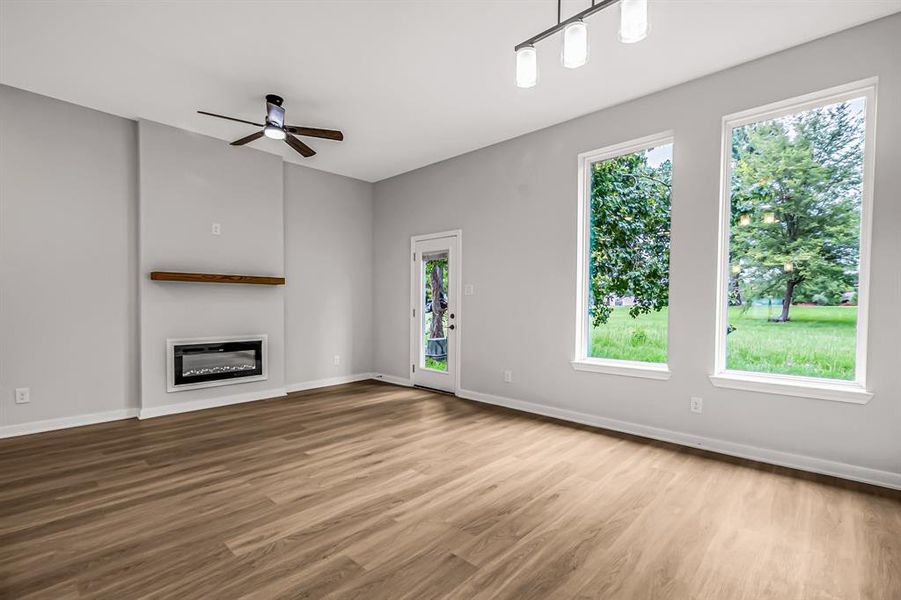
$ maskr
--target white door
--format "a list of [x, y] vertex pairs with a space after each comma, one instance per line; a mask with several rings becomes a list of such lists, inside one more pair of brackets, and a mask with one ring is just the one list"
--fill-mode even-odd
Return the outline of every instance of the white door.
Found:
[[459, 318], [459, 280], [460, 232], [452, 232], [427, 236], [416, 236], [412, 238], [412, 262], [411, 279], [412, 283], [411, 314], [412, 348], [411, 374], [414, 385], [455, 393], [457, 385]]

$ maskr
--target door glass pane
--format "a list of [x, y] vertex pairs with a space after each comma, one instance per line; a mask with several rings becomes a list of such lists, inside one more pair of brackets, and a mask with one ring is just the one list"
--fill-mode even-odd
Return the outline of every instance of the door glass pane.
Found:
[[447, 361], [448, 295], [448, 250], [424, 254], [422, 258], [422, 285], [423, 303], [422, 315], [423, 363], [419, 366], [429, 369], [447, 371], [448, 366]]

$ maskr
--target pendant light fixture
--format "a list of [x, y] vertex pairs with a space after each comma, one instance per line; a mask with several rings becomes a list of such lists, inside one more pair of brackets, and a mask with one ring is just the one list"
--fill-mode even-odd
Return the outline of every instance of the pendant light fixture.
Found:
[[644, 39], [647, 35], [648, 30], [647, 9], [647, 0], [621, 0], [621, 24], [619, 33], [620, 39], [623, 43], [636, 43]]
[[529, 45], [520, 48], [516, 50], [516, 85], [521, 88], [529, 88], [535, 86], [537, 82], [538, 73], [537, 60], [537, 53], [534, 46]]
[[621, 3], [620, 27], [619, 36], [622, 43], [635, 43], [645, 38], [648, 31], [647, 0], [602, 0], [597, 2], [593, 0], [590, 7], [565, 20], [561, 19], [561, 10], [562, 0], [557, 1], [557, 24], [519, 44], [514, 47], [516, 59], [516, 83], [518, 87], [529, 88], [536, 85], [538, 77], [537, 50], [535, 46], [538, 42], [563, 30], [563, 47], [561, 55], [561, 62], [565, 68], [577, 68], [587, 63], [589, 54], [588, 31], [584, 18], [615, 4]]
[[562, 62], [563, 66], [569, 68], [576, 68], [580, 67], [586, 63], [588, 59], [588, 33], [586, 24], [581, 19], [568, 24], [563, 31], [563, 39]]

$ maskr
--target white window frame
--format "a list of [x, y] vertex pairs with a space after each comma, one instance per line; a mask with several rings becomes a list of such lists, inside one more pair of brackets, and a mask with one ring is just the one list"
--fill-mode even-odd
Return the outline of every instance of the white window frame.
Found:
[[[861, 404], [867, 403], [872, 397], [866, 386], [866, 372], [872, 221], [877, 84], [877, 78], [871, 78], [724, 116], [722, 120], [722, 150], [717, 293], [716, 342], [714, 371], [709, 380], [718, 387]], [[752, 123], [774, 119], [832, 104], [862, 97], [866, 99], [865, 118], [864, 169], [861, 194], [861, 218], [856, 345], [855, 379], [848, 381], [824, 378], [743, 371], [726, 368], [728, 305], [729, 252], [731, 205], [731, 153], [733, 129]]]
[[[589, 276], [590, 226], [591, 164], [598, 162], [668, 144], [673, 144], [673, 157], [675, 153], [674, 131], [670, 130], [626, 142], [579, 154], [578, 159], [578, 238], [576, 306], [576, 325], [575, 348], [571, 365], [575, 370], [660, 380], [668, 380], [671, 375], [668, 364], [595, 357], [588, 356], [588, 342], [590, 338], [590, 319], [588, 315]], [[667, 359], [669, 355], [669, 319], [667, 325]]]

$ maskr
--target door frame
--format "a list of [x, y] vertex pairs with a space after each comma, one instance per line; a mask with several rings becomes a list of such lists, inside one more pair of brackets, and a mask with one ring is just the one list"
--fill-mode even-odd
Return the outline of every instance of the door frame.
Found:
[[414, 366], [418, 361], [421, 341], [419, 337], [419, 317], [414, 316], [414, 310], [419, 304], [419, 278], [416, 268], [418, 264], [414, 257], [416, 242], [444, 238], [455, 238], [455, 245], [456, 265], [451, 265], [456, 271], [455, 282], [449, 281], [449, 286], [456, 299], [455, 326], [455, 340], [453, 352], [453, 357], [455, 368], [453, 379], [455, 396], [461, 388], [462, 324], [462, 274], [462, 229], [454, 229], [435, 233], [415, 235], [411, 236], [410, 247], [410, 304], [408, 308], [408, 313], [410, 328], [410, 356], [408, 374], [411, 385], [415, 385]]

